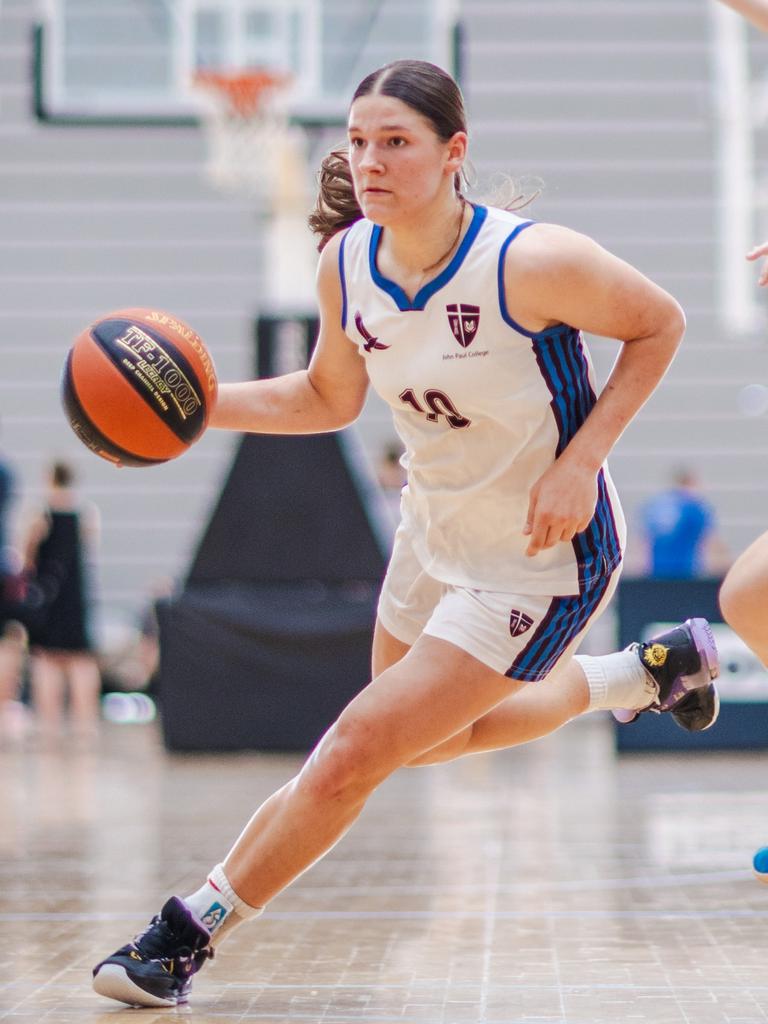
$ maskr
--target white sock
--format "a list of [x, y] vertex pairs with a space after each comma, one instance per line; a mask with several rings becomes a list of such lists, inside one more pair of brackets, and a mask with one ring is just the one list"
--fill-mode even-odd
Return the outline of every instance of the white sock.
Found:
[[605, 656], [597, 657], [576, 655], [575, 659], [583, 670], [587, 681], [590, 697], [589, 710], [606, 709], [645, 709], [658, 697], [658, 687], [650, 675], [642, 665], [636, 651], [630, 649]]
[[223, 865], [219, 864], [213, 868], [203, 886], [193, 894], [184, 898], [184, 902], [195, 914], [210, 932], [212, 937], [211, 946], [217, 945], [223, 937], [247, 920], [257, 917], [263, 912], [264, 907], [253, 907], [246, 903], [235, 893], [224, 872]]

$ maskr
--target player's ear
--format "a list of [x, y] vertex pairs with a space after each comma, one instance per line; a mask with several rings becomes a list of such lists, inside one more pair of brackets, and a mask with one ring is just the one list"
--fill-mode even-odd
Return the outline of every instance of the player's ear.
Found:
[[447, 152], [447, 158], [446, 169], [453, 173], [459, 172], [467, 156], [468, 142], [468, 138], [466, 132], [460, 131], [455, 133], [446, 144]]

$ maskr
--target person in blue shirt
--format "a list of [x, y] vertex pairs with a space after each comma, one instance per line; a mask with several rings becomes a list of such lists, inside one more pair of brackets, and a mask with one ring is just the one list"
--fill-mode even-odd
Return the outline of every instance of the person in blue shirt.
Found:
[[680, 468], [674, 474], [671, 487], [649, 498], [640, 510], [640, 527], [646, 543], [645, 571], [650, 576], [661, 579], [690, 579], [724, 571], [727, 563], [727, 553], [724, 545], [717, 535], [715, 511], [711, 504], [701, 495], [695, 474], [687, 468]]

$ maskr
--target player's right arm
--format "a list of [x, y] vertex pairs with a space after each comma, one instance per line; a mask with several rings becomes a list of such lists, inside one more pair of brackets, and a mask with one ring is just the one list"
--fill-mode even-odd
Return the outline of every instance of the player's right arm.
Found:
[[308, 369], [273, 378], [220, 385], [216, 405], [211, 414], [209, 426], [243, 432], [286, 434], [306, 434], [332, 431], [347, 425], [356, 419], [362, 409], [368, 385], [365, 363], [357, 348], [344, 333], [341, 324], [343, 302], [338, 260], [341, 236], [337, 235], [328, 242], [320, 257], [317, 276], [317, 291], [320, 319], [318, 340]]
[[720, 1], [742, 15], [754, 25], [763, 31], [768, 32], [768, 0], [722, 0]]

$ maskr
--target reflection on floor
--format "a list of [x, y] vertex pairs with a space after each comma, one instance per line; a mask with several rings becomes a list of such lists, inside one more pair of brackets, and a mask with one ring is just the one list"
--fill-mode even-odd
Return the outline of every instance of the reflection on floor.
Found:
[[383, 1024], [753, 1024], [768, 1021], [768, 889], [751, 878], [752, 849], [768, 841], [768, 754], [614, 755], [609, 723], [595, 715], [529, 747], [396, 775], [375, 794], [357, 825], [329, 856], [273, 903], [262, 919], [241, 929], [197, 978], [189, 1007], [176, 1011], [128, 1010], [91, 993], [89, 967], [143, 927], [167, 894], [195, 889], [208, 868], [220, 860], [257, 803], [293, 774], [301, 760], [293, 755], [168, 756], [154, 726], [108, 726], [98, 752], [41, 753], [7, 750], [0, 754], [0, 1020], [123, 1024], [188, 1018], [197, 1024], [257, 1021]]

